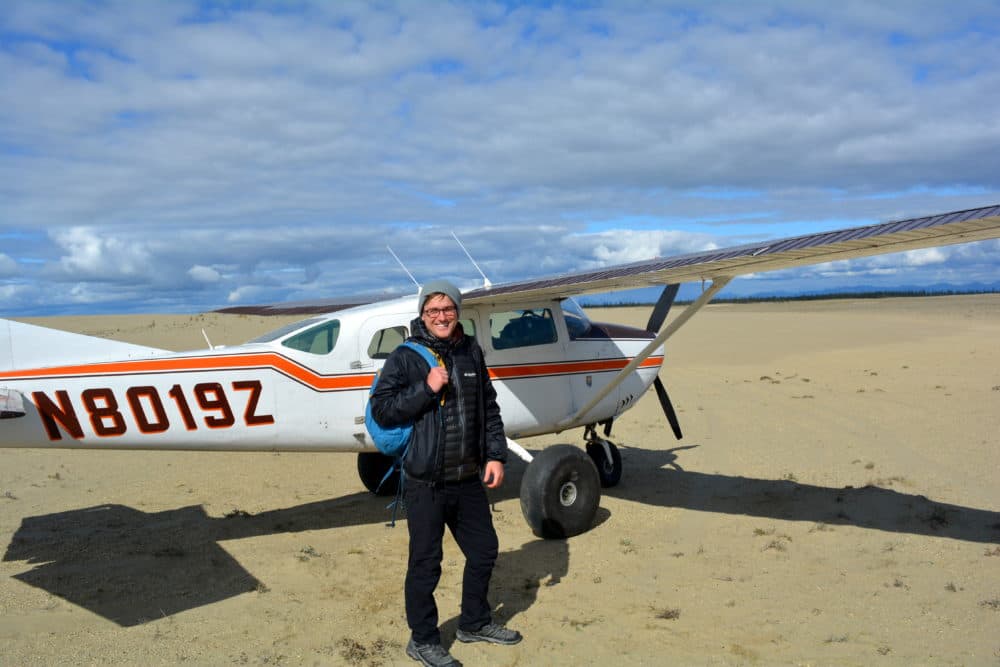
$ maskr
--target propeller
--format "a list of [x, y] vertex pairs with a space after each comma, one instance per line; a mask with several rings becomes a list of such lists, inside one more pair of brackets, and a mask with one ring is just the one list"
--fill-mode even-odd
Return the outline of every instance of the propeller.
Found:
[[664, 288], [663, 292], [654, 307], [646, 327], [646, 330], [653, 333], [658, 333], [667, 316], [679, 289], [680, 284], [669, 284]]
[[[559, 421], [558, 426], [583, 423], [583, 418], [631, 374], [661, 345], [719, 292], [731, 279], [727, 276], [717, 276], [712, 279], [712, 285], [670, 323], [657, 332], [643, 349], [582, 407], [574, 414]], [[659, 326], [663, 323], [678, 289], [678, 285], [668, 285], [665, 289], [654, 309], [648, 326]], [[665, 413], [673, 428], [676, 436], [680, 437], [680, 430], [676, 423], [676, 416], [670, 417], [674, 412], [664, 389], [661, 383], [658, 393]]]
[[654, 381], [654, 385], [659, 399], [665, 415], [671, 427], [676, 438], [679, 440], [683, 438], [678, 419], [675, 411], [665, 388], [660, 378], [658, 376]]
[[[647, 325], [646, 330], [654, 333], [658, 332], [666, 318], [679, 289], [679, 284], [669, 284], [664, 288], [663, 292], [654, 307]], [[662, 408], [675, 436], [679, 441], [683, 437], [676, 413], [665, 387], [658, 375], [653, 382]]]

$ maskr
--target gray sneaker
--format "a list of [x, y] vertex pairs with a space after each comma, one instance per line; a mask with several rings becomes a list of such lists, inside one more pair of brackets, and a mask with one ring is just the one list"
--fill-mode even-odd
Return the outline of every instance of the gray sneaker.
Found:
[[424, 665], [430, 667], [462, 667], [462, 663], [451, 656], [447, 650], [445, 650], [441, 644], [425, 644], [417, 643], [411, 638], [406, 647], [406, 654], [412, 659], [420, 662]]
[[504, 645], [511, 645], [519, 643], [522, 639], [522, 635], [518, 632], [497, 624], [491, 622], [475, 631], [467, 631], [459, 628], [456, 633], [456, 638], [465, 643], [482, 641]]

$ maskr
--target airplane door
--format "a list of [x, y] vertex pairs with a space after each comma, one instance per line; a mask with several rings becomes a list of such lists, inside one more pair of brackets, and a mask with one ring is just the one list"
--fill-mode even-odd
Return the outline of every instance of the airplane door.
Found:
[[565, 333], [558, 304], [552, 303], [542, 307], [497, 307], [483, 312], [484, 328], [479, 340], [487, 356], [487, 362], [492, 372], [506, 430], [511, 438], [552, 431], [559, 422], [570, 414], [572, 395], [565, 371], [566, 354], [564, 345]]

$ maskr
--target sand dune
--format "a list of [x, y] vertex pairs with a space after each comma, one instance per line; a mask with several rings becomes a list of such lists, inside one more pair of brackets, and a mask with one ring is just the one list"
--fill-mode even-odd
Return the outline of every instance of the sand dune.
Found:
[[[521, 517], [516, 490], [524, 466], [512, 463], [507, 486], [492, 496], [502, 550], [491, 595], [499, 617], [527, 637], [517, 648], [455, 644], [454, 653], [468, 665], [602, 664], [779, 665], [997, 665], [1000, 653], [1000, 296], [978, 296], [710, 306], [670, 341], [662, 375], [678, 408], [686, 438], [675, 442], [651, 393], [614, 426], [626, 468], [621, 485], [605, 492], [594, 529], [564, 542], [536, 540]], [[364, 492], [351, 455], [0, 450], [0, 664], [407, 665], [402, 598], [406, 527], [386, 528], [384, 502]], [[204, 347], [203, 327], [215, 344], [235, 344], [284, 322], [274, 317], [157, 315], [36, 319], [31, 322], [171, 349]], [[446, 638], [455, 630], [461, 576], [459, 551], [449, 538], [439, 599]], [[647, 309], [592, 309], [594, 318], [644, 325]], [[573, 432], [523, 441], [528, 449], [581, 439]]]

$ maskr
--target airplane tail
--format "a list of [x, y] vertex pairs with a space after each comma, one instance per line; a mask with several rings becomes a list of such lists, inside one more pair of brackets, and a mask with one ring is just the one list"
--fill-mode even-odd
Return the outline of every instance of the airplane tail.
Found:
[[160, 349], [56, 330], [9, 320], [0, 319], [0, 371], [53, 366], [68, 363], [88, 363], [106, 361], [114, 361], [154, 356], [167, 352]]

